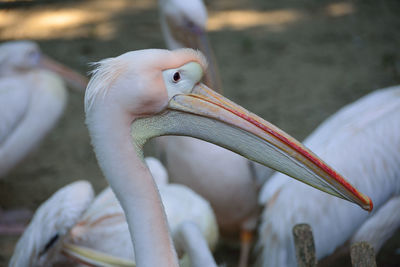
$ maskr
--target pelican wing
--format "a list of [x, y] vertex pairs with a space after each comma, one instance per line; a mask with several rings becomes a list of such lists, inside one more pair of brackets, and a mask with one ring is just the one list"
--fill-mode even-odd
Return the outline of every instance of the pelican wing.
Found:
[[30, 223], [16, 245], [14, 252], [8, 267], [27, 266], [43, 266], [47, 264], [46, 266], [52, 266], [52, 261], [56, 260], [60, 246], [56, 245], [68, 234], [70, 229], [74, 226], [87, 208], [93, 200], [94, 196], [94, 192], [90, 183], [82, 180], [74, 182], [61, 188], [39, 207], [36, 212]]
[[314, 149], [314, 147], [318, 147], [318, 149], [324, 148], [325, 151], [329, 151], [332, 147], [337, 146], [339, 142], [342, 143], [351, 138], [358, 132], [365, 128], [372, 127], [390, 114], [398, 111], [400, 107], [400, 86], [393, 86], [383, 89], [377, 90], [369, 94], [364, 96], [355, 102], [344, 107], [327, 119], [312, 132], [304, 141], [310, 149]]
[[30, 98], [30, 91], [24, 82], [14, 77], [12, 78], [5, 78], [0, 80], [0, 147], [18, 126], [23, 119], [28, 109]]
[[[389, 236], [393, 226], [397, 228], [399, 220], [393, 211], [398, 201], [394, 200], [392, 204], [386, 201], [392, 196], [398, 194], [400, 186], [400, 156], [398, 152], [400, 147], [400, 86], [376, 91], [343, 108], [325, 121], [306, 139], [305, 144], [325, 161], [347, 177], [349, 181], [362, 191], [370, 195], [375, 204], [376, 214], [370, 214], [339, 200], [311, 189], [280, 173], [276, 173], [264, 186], [259, 196], [260, 200], [265, 206], [259, 231], [259, 240], [257, 246], [259, 263], [270, 266], [290, 266], [295, 265], [295, 252], [291, 232], [294, 225], [298, 223], [309, 223], [314, 231], [314, 239], [317, 250], [317, 257], [321, 258], [330, 254], [355, 234], [354, 240], [367, 240], [378, 248], [385, 237]], [[379, 230], [376, 233], [370, 230], [372, 226]], [[379, 231], [383, 227], [385, 232]], [[387, 222], [391, 227], [385, 226]]]

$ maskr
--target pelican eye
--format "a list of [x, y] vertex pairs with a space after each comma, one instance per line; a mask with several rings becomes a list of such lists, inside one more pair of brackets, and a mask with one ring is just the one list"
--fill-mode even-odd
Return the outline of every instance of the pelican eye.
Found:
[[59, 238], [59, 234], [58, 233], [53, 236], [52, 237], [45, 245], [43, 249], [39, 254], [39, 256], [41, 256], [45, 254], [56, 242]]
[[38, 64], [40, 60], [41, 54], [39, 51], [35, 50], [32, 50], [28, 52], [25, 55], [26, 59], [28, 59], [31, 64]]
[[186, 20], [188, 21], [186, 22], [188, 27], [192, 29], [195, 28], [195, 24], [190, 20]]
[[33, 58], [34, 57], [37, 55], [37, 51], [34, 50], [30, 50], [32, 51], [27, 52], [27, 57]]
[[179, 72], [175, 72], [173, 76], [173, 80], [174, 82], [178, 82], [179, 81], [181, 77]]

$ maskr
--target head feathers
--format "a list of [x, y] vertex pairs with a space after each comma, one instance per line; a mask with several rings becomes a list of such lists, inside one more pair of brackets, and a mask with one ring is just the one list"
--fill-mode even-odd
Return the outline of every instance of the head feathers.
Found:
[[93, 106], [99, 97], [104, 98], [109, 90], [120, 76], [126, 74], [139, 76], [143, 71], [153, 70], [151, 71], [162, 71], [166, 69], [175, 68], [190, 62], [198, 62], [206, 73], [208, 63], [204, 55], [199, 51], [187, 48], [183, 48], [172, 51], [159, 49], [153, 49], [139, 50], [126, 53], [114, 58], [105, 59], [91, 65], [97, 66], [92, 72], [92, 76], [87, 87], [85, 95], [85, 112], [87, 113]]
[[85, 112], [89, 111], [93, 105], [95, 101], [98, 96], [105, 97], [107, 90], [112, 84], [119, 76], [119, 74], [123, 71], [124, 65], [119, 64], [117, 58], [109, 58], [90, 64], [96, 68], [90, 72], [92, 76], [88, 84], [85, 94], [85, 98], [84, 102]]

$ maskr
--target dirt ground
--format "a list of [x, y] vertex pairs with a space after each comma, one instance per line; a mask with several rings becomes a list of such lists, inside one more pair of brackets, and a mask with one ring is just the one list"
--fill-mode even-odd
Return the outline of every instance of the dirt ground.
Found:
[[[341, 107], [376, 89], [400, 83], [400, 2], [396, 0], [352, 0], [348, 1], [276, 0], [235, 0], [207, 1], [209, 13], [209, 35], [220, 69], [226, 96], [277, 125], [301, 141], [322, 121]], [[147, 48], [165, 48], [160, 30], [156, 0], [88, 0], [84, 1], [27, 1], [23, 2], [0, 1], [0, 41], [30, 39], [37, 41], [44, 52], [85, 74], [89, 69], [88, 63], [108, 57], [116, 56], [126, 51]], [[26, 207], [34, 209], [60, 187], [79, 179], [89, 180], [97, 192], [107, 185], [97, 165], [84, 123], [83, 102], [83, 93], [70, 92], [68, 105], [64, 115], [56, 127], [36, 151], [6, 177], [0, 181], [0, 206], [4, 208]], [[400, 233], [396, 234], [378, 256], [378, 266], [400, 266]], [[18, 237], [1, 236], [0, 241], [0, 265], [6, 265]], [[228, 262], [228, 266], [234, 265], [237, 249], [222, 246], [216, 255], [219, 262]], [[234, 259], [226, 260], [227, 254]]]

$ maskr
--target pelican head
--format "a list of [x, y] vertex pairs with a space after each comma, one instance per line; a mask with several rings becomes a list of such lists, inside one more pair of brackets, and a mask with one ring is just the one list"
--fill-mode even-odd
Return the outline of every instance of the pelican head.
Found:
[[37, 44], [31, 41], [12, 41], [0, 44], [0, 77], [3, 76], [12, 75], [18, 73], [22, 73], [30, 71], [36, 68], [43, 68], [58, 74], [73, 88], [79, 90], [83, 90], [87, 84], [87, 79], [74, 71], [43, 54]]
[[[190, 0], [186, 1], [182, 0], [160, 0], [159, 3], [160, 9], [161, 21], [164, 33], [169, 35], [165, 35], [168, 48], [194, 47], [190, 45], [198, 42], [190, 42], [195, 40], [195, 36], [204, 35], [206, 29], [207, 19], [207, 11], [204, 3], [200, 0]], [[184, 36], [188, 34], [190, 36]]]
[[[131, 133], [135, 150], [138, 155], [142, 156], [142, 146], [151, 138], [164, 135], [180, 135], [198, 138], [226, 148], [252, 160], [281, 172], [323, 191], [355, 203], [367, 210], [372, 210], [372, 201], [353, 187], [340, 175], [299, 142], [275, 126], [218, 94], [200, 82], [206, 72], [207, 62], [202, 54], [191, 49], [180, 49], [173, 51], [154, 49], [129, 52], [118, 57], [104, 60], [100, 62], [88, 86], [85, 97], [85, 108], [88, 127], [92, 135], [92, 142], [96, 144], [99, 131], [94, 131], [95, 125], [94, 120], [111, 120], [114, 124], [119, 123], [131, 125]], [[112, 127], [101, 128], [105, 135], [116, 133]], [[117, 149], [110, 145], [109, 150]]]
[[40, 50], [37, 44], [33, 42], [27, 41], [18, 41], [14, 42], [7, 42], [0, 45], [0, 73], [3, 77], [9, 71], [24, 71], [32, 69], [38, 66], [40, 61]]
[[209, 71], [204, 76], [204, 80], [205, 84], [213, 88], [219, 92], [221, 92], [221, 81], [219, 76], [217, 64], [206, 33], [207, 15], [207, 10], [202, 0], [160, 0], [159, 3], [160, 8], [161, 26], [164, 37], [168, 48], [173, 49], [182, 48], [186, 47], [200, 50], [206, 57], [209, 63]]
[[25, 266], [51, 266], [57, 260], [57, 256], [62, 246], [62, 242], [63, 238], [68, 232], [77, 222], [93, 199], [94, 195], [93, 189], [89, 183], [85, 181], [78, 181], [62, 188], [55, 193], [45, 202], [39, 207], [29, 225], [18, 242], [15, 249], [9, 265], [10, 267]]

